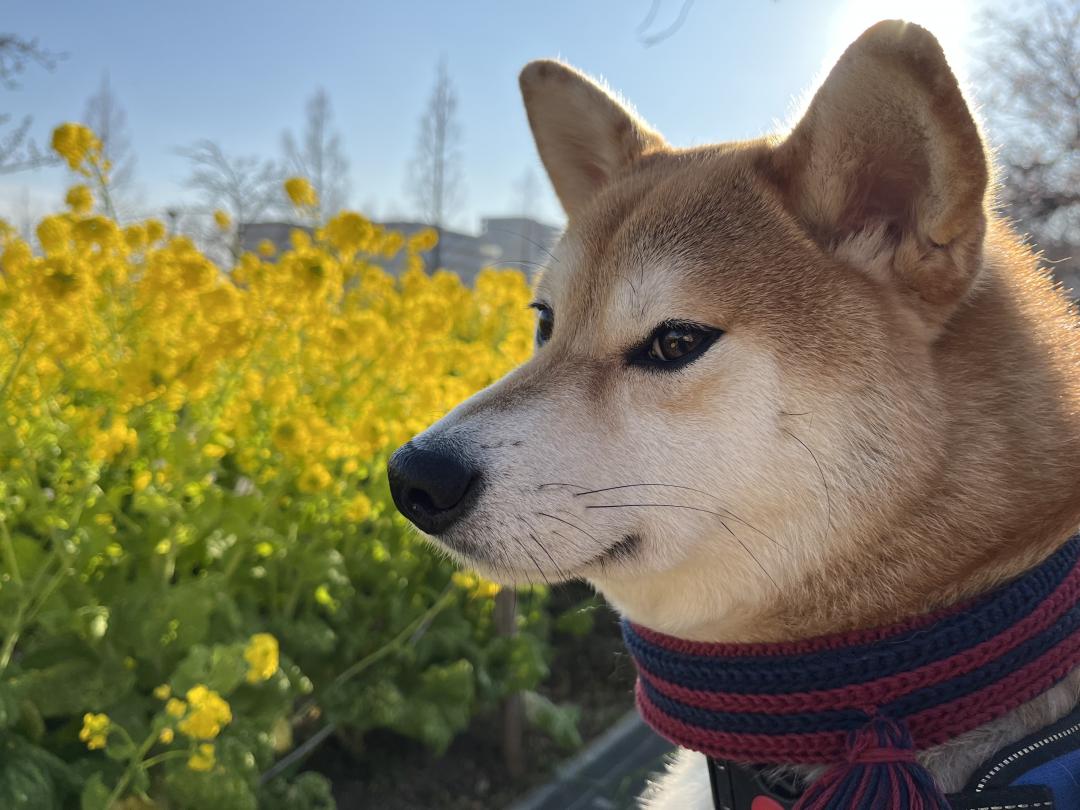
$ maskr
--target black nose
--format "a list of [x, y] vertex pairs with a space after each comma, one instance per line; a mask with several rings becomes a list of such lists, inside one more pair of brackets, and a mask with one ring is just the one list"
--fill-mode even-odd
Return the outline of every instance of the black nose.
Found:
[[447, 449], [427, 449], [419, 447], [410, 442], [402, 446], [393, 454], [388, 463], [388, 476], [391, 493], [395, 504], [401, 513], [423, 531], [430, 534], [441, 534], [469, 510], [479, 489], [479, 473], [459, 454]]

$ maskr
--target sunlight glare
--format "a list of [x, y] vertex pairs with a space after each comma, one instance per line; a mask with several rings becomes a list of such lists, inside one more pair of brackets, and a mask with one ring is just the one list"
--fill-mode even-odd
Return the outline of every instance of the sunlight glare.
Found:
[[972, 4], [967, 0], [846, 0], [837, 10], [830, 21], [828, 32], [830, 54], [836, 57], [868, 27], [883, 19], [902, 19], [919, 24], [931, 31], [942, 44], [954, 72], [963, 84], [966, 77], [969, 43], [974, 25]]

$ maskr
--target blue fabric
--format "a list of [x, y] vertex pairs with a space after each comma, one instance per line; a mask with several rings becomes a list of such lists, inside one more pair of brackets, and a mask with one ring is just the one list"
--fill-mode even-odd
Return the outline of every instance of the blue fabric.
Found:
[[1045, 785], [1053, 791], [1056, 809], [1071, 810], [1080, 807], [1080, 750], [1074, 750], [1037, 767], [1012, 782], [1013, 786], [1028, 785]]

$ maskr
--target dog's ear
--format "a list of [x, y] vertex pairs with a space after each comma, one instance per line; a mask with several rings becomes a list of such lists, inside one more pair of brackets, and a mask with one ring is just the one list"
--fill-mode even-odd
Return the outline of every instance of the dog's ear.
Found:
[[988, 169], [980, 134], [938, 41], [924, 28], [900, 21], [884, 21], [868, 29], [846, 50], [812, 100], [802, 120], [769, 157], [769, 171], [781, 189], [784, 200], [816, 242], [898, 288], [931, 326], [940, 326], [971, 287], [981, 262]]
[[645, 154], [666, 147], [664, 140], [596, 83], [583, 74], [564, 64], [549, 60], [539, 60], [528, 63], [520, 74], [519, 81], [528, 118], [540, 156], [565, 211], [571, 219], [578, 215], [589, 199], [620, 170]]

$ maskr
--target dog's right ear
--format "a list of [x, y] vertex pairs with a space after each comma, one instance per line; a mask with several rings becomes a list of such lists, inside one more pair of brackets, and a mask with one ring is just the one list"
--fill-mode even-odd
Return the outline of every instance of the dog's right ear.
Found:
[[587, 76], [560, 62], [549, 60], [538, 60], [529, 63], [521, 72], [519, 81], [528, 118], [540, 156], [562, 205], [570, 219], [574, 219], [593, 195], [618, 172], [645, 154], [666, 147], [664, 139]]

